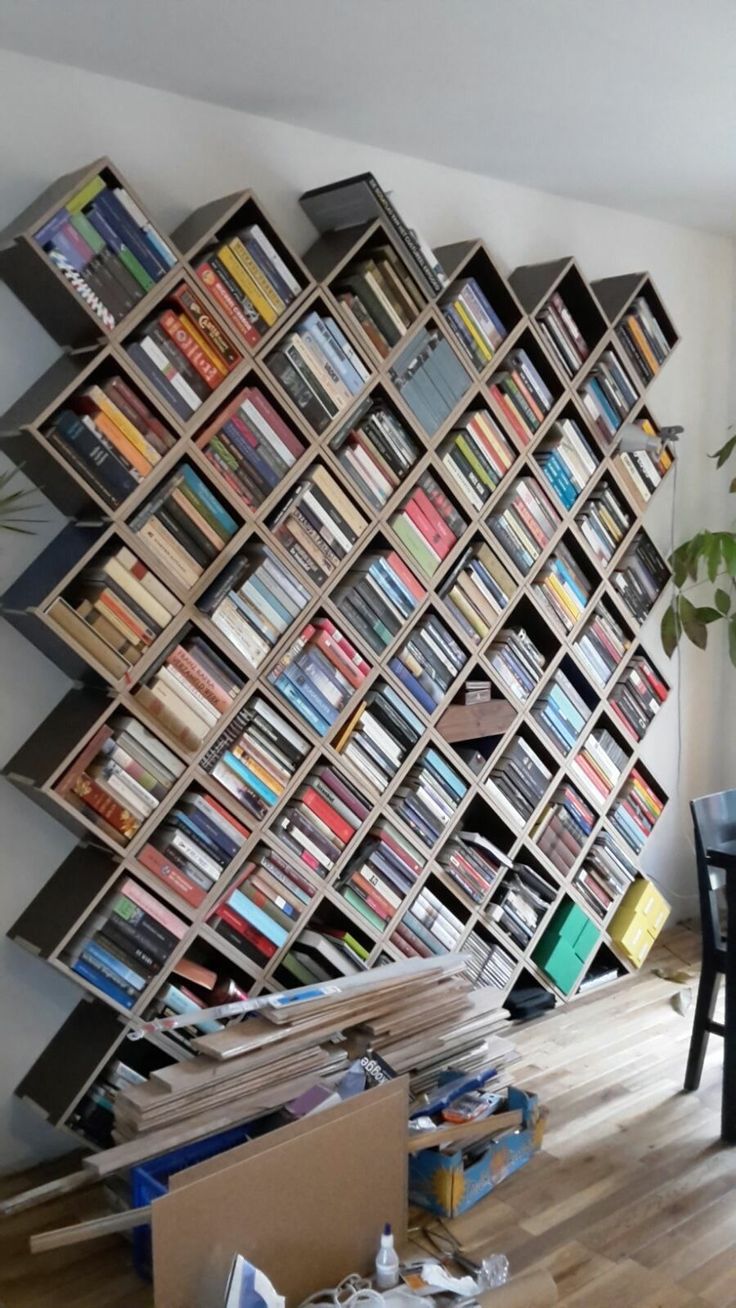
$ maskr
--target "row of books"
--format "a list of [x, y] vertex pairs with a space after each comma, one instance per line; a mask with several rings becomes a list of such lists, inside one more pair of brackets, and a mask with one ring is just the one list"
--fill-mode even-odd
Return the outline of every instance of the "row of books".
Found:
[[197, 440], [205, 456], [237, 497], [250, 509], [257, 509], [273, 492], [307, 448], [303, 441], [282, 418], [261, 387], [249, 386], [242, 389]]
[[501, 945], [485, 935], [481, 936], [476, 930], [472, 930], [464, 942], [463, 951], [467, 956], [466, 973], [474, 988], [481, 988], [491, 985], [504, 990], [511, 980], [516, 964], [513, 956]]
[[395, 928], [391, 940], [406, 957], [427, 957], [457, 950], [467, 924], [462, 920], [425, 884], [404, 914], [400, 924]]
[[368, 257], [354, 262], [335, 280], [334, 293], [358, 332], [366, 336], [380, 357], [385, 359], [404, 336], [424, 307], [422, 298], [402, 261], [390, 245], [381, 245], [370, 251]]
[[260, 224], [246, 226], [205, 252], [196, 268], [197, 274], [233, 327], [252, 349], [256, 347], [263, 336], [282, 316], [304, 289], [284, 258], [278, 252]]
[[[662, 446], [656, 455], [648, 450], [619, 452], [616, 457], [616, 466], [627, 490], [642, 507], [646, 504], [673, 463], [673, 455], [666, 446]], [[648, 418], [643, 418], [638, 423], [646, 434], [655, 436], [657, 432], [654, 426]]]
[[198, 635], [191, 633], [154, 664], [145, 681], [131, 692], [137, 703], [186, 750], [197, 750], [230, 708], [244, 684], [242, 676], [236, 674], [213, 647]]
[[54, 787], [56, 793], [84, 814], [85, 818], [117, 845], [126, 845], [157, 809], [185, 768], [185, 764], [155, 735], [132, 716], [121, 714], [112, 716], [96, 731]]
[[370, 672], [370, 666], [338, 628], [327, 617], [317, 617], [306, 625], [268, 674], [268, 680], [283, 696], [307, 724], [320, 736], [325, 736]]
[[631, 772], [610, 810], [609, 820], [636, 853], [640, 853], [664, 808], [664, 803], [644, 778], [640, 769], [635, 767]]
[[605, 599], [600, 599], [590, 619], [586, 622], [575, 642], [575, 647], [581, 661], [595, 681], [602, 686], [606, 685], [625, 655], [630, 645], [630, 640], [610, 603]]
[[419, 329], [396, 358], [390, 369], [391, 378], [404, 402], [429, 436], [433, 436], [444, 424], [470, 387], [471, 378], [438, 328], [427, 326]]
[[636, 297], [630, 310], [623, 318], [617, 328], [617, 336], [637, 376], [644, 385], [648, 385], [657, 374], [670, 352], [670, 344], [646, 298], [642, 295]]
[[611, 444], [619, 428], [631, 411], [638, 398], [637, 390], [613, 349], [607, 348], [602, 354], [580, 386], [580, 393], [583, 404], [591, 418], [593, 426], [606, 446]]
[[583, 729], [590, 716], [592, 711], [564, 671], [559, 667], [554, 673], [544, 691], [535, 702], [532, 708], [532, 715], [544, 733], [556, 744], [563, 754], [569, 753]]
[[357, 831], [370, 814], [370, 806], [354, 785], [330, 767], [323, 764], [310, 774], [293, 799], [279, 814], [273, 826], [273, 833], [314, 872], [322, 877], [334, 867]]
[[[192, 1025], [178, 1027], [167, 1032], [167, 1039], [190, 1055], [196, 1052], [192, 1043], [199, 1035], [212, 1034], [222, 1029], [226, 1023], [218, 1018], [198, 1018], [198, 1010], [223, 1003], [242, 1002], [248, 998], [248, 993], [243, 987], [241, 974], [237, 980], [232, 976], [232, 967], [219, 958], [215, 959], [199, 945], [179, 959], [162, 990], [156, 995], [146, 1009], [146, 1020], [191, 1014]], [[200, 960], [203, 956], [216, 967], [205, 966]]]
[[400, 816], [426, 848], [432, 849], [448, 826], [468, 790], [468, 785], [446, 761], [434, 747], [427, 747], [421, 754], [391, 799], [391, 810]]
[[568, 632], [578, 623], [589, 601], [592, 591], [592, 584], [564, 541], [560, 541], [555, 549], [554, 555], [549, 558], [534, 581], [534, 593], [548, 615]]
[[187, 283], [181, 282], [167, 297], [165, 302], [125, 343], [125, 351], [182, 422], [187, 423], [242, 360], [242, 356], [215, 320], [204, 302], [192, 291]]
[[590, 733], [584, 741], [581, 749], [571, 762], [570, 772], [586, 795], [597, 805], [605, 804], [617, 786], [630, 760], [630, 756], [605, 727], [597, 726]]
[[455, 621], [473, 644], [479, 644], [486, 638], [511, 600], [517, 588], [516, 583], [508, 571], [484, 541], [470, 546], [451, 570], [439, 591]]
[[668, 689], [646, 656], [641, 654], [634, 656], [610, 694], [609, 703], [610, 707], [626, 729], [637, 741], [642, 739], [668, 695]]
[[632, 526], [633, 519], [631, 514], [614, 492], [609, 480], [602, 480], [596, 487], [587, 500], [576, 520], [580, 530], [597, 559], [604, 565], [608, 565]]
[[225, 567], [205, 593], [198, 607], [254, 669], [260, 667], [282, 635], [298, 618], [310, 600], [310, 594], [295, 575], [268, 546], [254, 539]]
[[164, 568], [186, 589], [190, 589], [215, 560], [240, 526], [220, 500], [190, 464], [183, 462], [130, 519], [130, 527]]
[[598, 465], [593, 449], [584, 434], [581, 424], [575, 418], [564, 417], [554, 423], [535, 452], [534, 456], [544, 475], [567, 511], [571, 508], [594, 474]]
[[[381, 819], [373, 828], [349, 863], [341, 879], [340, 892], [347, 904], [377, 932], [381, 934], [407, 895], [412, 889], [424, 866], [417, 850], [390, 824]], [[411, 929], [413, 924], [410, 920], [407, 926]]]
[[510, 352], [503, 362], [500, 371], [494, 374], [488, 388], [489, 401], [496, 417], [513, 433], [522, 449], [530, 443], [554, 405], [554, 397], [526, 349], [520, 348]]
[[330, 447], [352, 481], [372, 508], [380, 510], [400, 485], [422, 453], [413, 434], [384, 400], [372, 393], [363, 403], [352, 418], [331, 440]]
[[440, 455], [444, 467], [472, 507], [479, 512], [516, 460], [516, 452], [494, 421], [486, 408], [471, 410], [461, 418], [441, 444]]
[[447, 840], [437, 855], [437, 861], [447, 876], [476, 904], [480, 904], [492, 893], [504, 869], [513, 865], [507, 856], [480, 833], [462, 829]]
[[448, 629], [432, 611], [425, 611], [417, 621], [409, 636], [398, 652], [389, 662], [388, 667], [425, 711], [430, 714], [434, 712], [465, 665], [468, 657]]
[[369, 370], [333, 316], [313, 307], [309, 312], [296, 322], [294, 328], [267, 357], [267, 364], [299, 411], [319, 435], [350, 405], [369, 380]]
[[176, 438], [130, 385], [117, 373], [98, 383], [94, 383], [69, 398], [44, 428], [44, 435], [110, 508], [117, 508], [134, 491], [173, 446]]
[[669, 580], [669, 570], [653, 544], [643, 532], [639, 532], [634, 541], [612, 573], [611, 581], [638, 622], [643, 623]]
[[212, 796], [189, 788], [175, 803], [137, 855], [138, 862], [193, 907], [198, 907], [208, 895], [249, 837], [250, 831]]
[[514, 862], [512, 869], [506, 873], [485, 914], [486, 919], [507, 936], [522, 951], [529, 947], [556, 896], [556, 888], [551, 881], [542, 874], [523, 862]]
[[518, 478], [488, 518], [488, 526], [509, 557], [523, 575], [529, 573], [538, 559], [547, 547], [561, 524], [561, 517], [533, 477], [525, 475]]
[[572, 379], [584, 364], [590, 353], [590, 349], [569, 307], [559, 291], [555, 291], [537, 316], [537, 323], [555, 361], [561, 366], [563, 374]]
[[564, 877], [571, 871], [592, 831], [597, 819], [594, 811], [575, 788], [564, 781], [555, 791], [531, 830], [529, 838]]
[[426, 471], [421, 474], [416, 485], [399, 510], [391, 519], [391, 525], [399, 540], [404, 544], [424, 576], [431, 578], [454, 547], [467, 528], [468, 523], [457, 510], [431, 472]]
[[324, 464], [316, 463], [310, 467], [307, 475], [290, 493], [270, 522], [271, 530], [289, 554], [310, 579], [322, 586], [353, 548], [368, 526], [368, 521], [359, 511]]
[[176, 262], [176, 256], [123, 186], [98, 173], [34, 234], [34, 240], [46, 253], [56, 269], [104, 326], [111, 331]]
[[525, 628], [521, 626], [506, 627], [501, 636], [494, 641], [488, 651], [488, 660], [501, 682], [518, 700], [525, 702], [534, 692], [544, 674], [546, 659], [537, 647]]
[[209, 924], [217, 934], [260, 967], [265, 966], [285, 944], [315, 893], [309, 879], [268, 846], [259, 846], [210, 915]]
[[391, 686], [384, 681], [373, 685], [334, 743], [334, 749], [352, 763], [359, 775], [380, 797], [391, 781], [409, 753], [418, 742], [425, 729], [423, 724]]
[[[307, 929], [301, 932], [292, 946], [282, 960], [282, 968], [287, 974], [287, 988], [328, 982], [338, 977], [348, 976], [364, 970], [370, 952], [355, 933], [342, 928], [320, 924], [319, 929]], [[283, 978], [279, 972], [279, 982]]]
[[169, 590], [127, 546], [121, 546], [113, 553], [102, 552], [74, 578], [62, 594], [51, 603], [47, 611], [49, 619], [69, 636], [115, 679], [124, 677], [182, 609], [182, 604]]
[[389, 647], [426, 597], [426, 592], [411, 571], [396, 552], [383, 550], [366, 552], [341, 580], [332, 597], [339, 609], [355, 630], [379, 656]]
[[310, 749], [309, 742], [261, 695], [256, 693], [236, 715], [202, 758], [201, 766], [232, 794], [257, 821], [262, 821], [281, 796]]
[[187, 923], [132, 878], [126, 877], [110, 892], [87, 920], [62, 957], [67, 966], [121, 1007], [131, 1009], [163, 968], [187, 930]]
[[637, 867], [610, 833], [602, 830], [596, 837], [581, 867], [574, 876], [574, 883], [587, 903], [600, 918], [605, 917], [613, 905], [624, 893], [637, 877]]
[[471, 277], [453, 281], [449, 286], [440, 303], [443, 315], [459, 345], [478, 371], [482, 371], [494, 356], [501, 343], [507, 337], [507, 330], [475, 278]]
[[495, 810], [516, 829], [523, 827], [530, 820], [550, 785], [553, 773], [540, 756], [537, 748], [525, 736], [518, 736], [505, 751], [484, 784], [484, 790], [491, 799]]

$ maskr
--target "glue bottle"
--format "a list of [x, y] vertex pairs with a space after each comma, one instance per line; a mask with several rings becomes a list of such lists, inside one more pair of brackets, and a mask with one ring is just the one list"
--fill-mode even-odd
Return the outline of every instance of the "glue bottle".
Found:
[[399, 1259], [394, 1246], [394, 1238], [390, 1224], [386, 1223], [381, 1237], [379, 1249], [376, 1257], [374, 1281], [376, 1289], [380, 1291], [391, 1289], [398, 1285], [399, 1277]]

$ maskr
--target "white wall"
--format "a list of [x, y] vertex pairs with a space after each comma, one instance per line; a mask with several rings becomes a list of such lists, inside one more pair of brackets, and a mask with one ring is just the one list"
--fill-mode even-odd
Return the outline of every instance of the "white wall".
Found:
[[[682, 450], [676, 533], [680, 537], [705, 521], [714, 482], [703, 453], [720, 445], [728, 420], [734, 250], [727, 240], [495, 181], [160, 92], [0, 51], [0, 115], [6, 127], [0, 147], [0, 229], [55, 177], [108, 153], [168, 229], [204, 200], [253, 187], [287, 236], [302, 250], [314, 236], [296, 201], [301, 190], [370, 168], [434, 244], [482, 235], [503, 269], [574, 253], [588, 278], [642, 269], [651, 271], [682, 334], [682, 345], [653, 388], [652, 405], [659, 420], [683, 422], [689, 434]], [[11, 1098], [12, 1089], [75, 1002], [76, 988], [5, 940], [0, 945], [0, 1168], [16, 1167], [68, 1143]], [[692, 872], [684, 798], [727, 783], [718, 753], [722, 661], [718, 653], [685, 661], [681, 692], [684, 746], [678, 790], [647, 849], [645, 866], [675, 892], [678, 912], [691, 908]], [[3, 872], [0, 888], [0, 932], [5, 930], [65, 855], [72, 842], [67, 833], [2, 780], [0, 790]], [[1, 764], [63, 694], [64, 677], [4, 623], [0, 623]], [[14, 298], [0, 285], [0, 411], [10, 404], [55, 356], [55, 346]], [[656, 722], [646, 746], [645, 759], [670, 794], [676, 791], [678, 766], [675, 696]], [[38, 537], [0, 540], [0, 589], [4, 589], [57, 529], [52, 509]], [[671, 491], [656, 500], [647, 523], [660, 549], [669, 550]], [[645, 633], [652, 652], [657, 650], [656, 614]]]

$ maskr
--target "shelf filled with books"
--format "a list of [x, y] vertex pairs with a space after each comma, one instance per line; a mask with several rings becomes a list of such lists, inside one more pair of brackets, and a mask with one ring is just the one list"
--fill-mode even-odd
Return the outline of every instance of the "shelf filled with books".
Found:
[[[55, 1081], [63, 1032], [24, 1080], [22, 1092], [93, 1142], [107, 1139], [115, 1092], [168, 1060], [189, 1056], [209, 1002], [342, 976], [381, 962], [463, 948], [473, 983], [509, 990], [517, 978], [535, 978], [561, 999], [622, 971], [606, 929], [667, 799], [640, 750], [670, 688], [641, 628], [668, 582], [670, 569], [641, 525], [641, 513], [671, 468], [672, 454], [619, 454], [615, 435], [624, 419], [657, 431], [647, 391], [678, 339], [649, 277], [614, 278], [591, 287], [572, 258], [518, 270], [509, 279], [479, 240], [429, 251], [411, 230], [395, 229], [390, 203], [360, 225], [324, 233], [303, 259], [290, 248], [249, 190], [199, 208], [168, 241], [109, 160], [62, 180], [9, 228], [0, 264], [7, 281], [59, 342], [92, 351], [62, 358], [3, 416], [8, 450], [73, 520], [3, 596], [5, 617], [77, 683], [8, 763], [5, 775], [81, 840], [9, 933], [72, 978], [98, 1001], [71, 1015], [64, 1039], [88, 1042]], [[177, 1036], [142, 1041], [130, 1058], [121, 1042], [130, 1012], [155, 1016], [192, 1011], [192, 1024]], [[574, 930], [582, 952], [564, 974], [555, 970]], [[324, 220], [326, 190], [304, 198]], [[80, 267], [61, 268], [73, 246]]]

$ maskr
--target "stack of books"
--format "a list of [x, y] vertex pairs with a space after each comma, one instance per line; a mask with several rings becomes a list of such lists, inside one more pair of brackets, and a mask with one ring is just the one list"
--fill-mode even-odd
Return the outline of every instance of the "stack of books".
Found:
[[164, 822], [155, 830], [150, 839], [137, 854], [138, 862], [172, 889], [189, 904], [196, 908], [202, 903], [250, 835], [250, 831], [209, 794], [189, 788], [168, 812]]
[[191, 1026], [179, 1026], [167, 1032], [167, 1040], [177, 1045], [189, 1055], [197, 1053], [192, 1041], [201, 1035], [212, 1034], [222, 1029], [226, 1023], [218, 1019], [197, 1017], [197, 1011], [220, 1003], [241, 1002], [247, 999], [248, 995], [239, 982], [235, 981], [228, 971], [221, 971], [219, 962], [216, 970], [207, 968], [198, 963], [188, 954], [178, 961], [177, 969], [181, 968], [181, 974], [163, 988], [148, 1007], [145, 1015], [147, 1020], [192, 1014]]
[[566, 675], [561, 669], [557, 668], [548, 685], [532, 707], [532, 716], [548, 737], [556, 744], [563, 754], [567, 754], [572, 748], [590, 716], [592, 711]]
[[425, 576], [431, 578], [454, 547], [467, 528], [468, 523], [457, 510], [429, 471], [425, 471], [420, 477], [415, 488], [403, 503], [400, 510], [390, 519], [393, 530]]
[[471, 277], [457, 280], [451, 283], [440, 304], [444, 316], [459, 345], [478, 371], [482, 371], [494, 355], [507, 334], [506, 329], [475, 278]]
[[526, 475], [517, 479], [488, 519], [488, 525], [508, 556], [523, 575], [527, 574], [547, 547], [561, 524], [561, 517], [534, 478]]
[[456, 622], [473, 644], [480, 644], [488, 635], [511, 600], [518, 586], [508, 571], [485, 542], [471, 545], [451, 570], [441, 587], [440, 593]]
[[370, 807], [354, 786], [327, 765], [322, 765], [308, 777], [293, 799], [277, 817], [273, 831], [316, 875], [323, 876], [336, 865], [356, 832], [369, 815]]
[[379, 356], [384, 359], [405, 335], [424, 306], [422, 298], [396, 251], [389, 245], [382, 245], [371, 251], [369, 257], [353, 263], [336, 279], [334, 291], [353, 326], [368, 339]]
[[605, 686], [624, 657], [631, 643], [613, 609], [605, 599], [600, 599], [592, 615], [585, 624], [575, 642], [575, 647], [581, 661], [592, 676], [601, 686]]
[[235, 797], [256, 820], [262, 821], [277, 801], [311, 748], [309, 744], [263, 696], [256, 694], [235, 716], [222, 734], [202, 758], [201, 766]]
[[503, 634], [493, 642], [488, 651], [488, 661], [502, 683], [518, 700], [525, 702], [533, 693], [544, 675], [546, 660], [525, 629], [521, 627], [512, 626], [504, 629]]
[[310, 929], [302, 931], [282, 960], [282, 967], [290, 976], [293, 982], [300, 986], [323, 983], [364, 970], [370, 951], [353, 933], [343, 929], [322, 925], [319, 930]]
[[287, 629], [300, 615], [310, 599], [309, 593], [295, 575], [268, 546], [254, 539], [225, 567], [197, 605], [254, 669], [258, 668]]
[[[674, 461], [672, 453], [666, 446], [662, 446], [658, 454], [647, 451], [619, 451], [616, 456], [616, 467], [626, 489], [632, 496], [640, 511], [647, 503]], [[656, 436], [657, 432], [654, 426], [647, 418], [638, 420], [638, 424], [646, 434]]]
[[549, 803], [545, 806], [530, 833], [530, 838], [564, 877], [572, 870], [597, 820], [595, 812], [572, 785], [564, 782], [554, 793]]
[[465, 413], [441, 444], [440, 455], [443, 464], [464, 496], [478, 513], [516, 460], [516, 453], [499, 429], [486, 409], [478, 409]]
[[240, 526], [192, 466], [184, 463], [171, 475], [130, 520], [130, 527], [160, 562], [183, 587], [190, 589], [218, 556]]
[[583, 404], [591, 419], [595, 429], [605, 444], [610, 446], [616, 433], [638, 399], [637, 390], [614, 351], [610, 348], [605, 350], [580, 387], [580, 393]]
[[381, 934], [413, 887], [424, 866], [418, 851], [393, 827], [381, 820], [372, 830], [348, 865], [342, 878], [340, 892], [348, 905], [377, 932]]
[[233, 703], [244, 683], [242, 677], [234, 672], [215, 650], [198, 635], [190, 634], [158, 661], [147, 675], [146, 682], [132, 691], [136, 702], [188, 751], [198, 749]]
[[639, 532], [634, 541], [612, 573], [612, 583], [621, 595], [630, 611], [639, 623], [643, 623], [669, 580], [670, 574], [669, 569], [651, 542], [643, 532]]
[[509, 937], [517, 947], [523, 951], [527, 949], [536, 935], [540, 925], [556, 896], [557, 890], [553, 883], [539, 872], [524, 863], [516, 862], [504, 878], [485, 914], [486, 919]]
[[618, 496], [614, 492], [609, 480], [602, 480], [596, 487], [577, 516], [576, 521], [592, 552], [604, 565], [608, 565], [632, 526], [633, 518]]
[[355, 566], [350, 569], [333, 594], [339, 609], [355, 630], [377, 654], [381, 655], [396, 638], [426, 596], [426, 592], [395, 550], [365, 552]]
[[664, 808], [664, 803], [645, 780], [640, 770], [634, 767], [626, 781], [609, 814], [610, 821], [636, 853], [640, 853]]
[[644, 296], [638, 296], [634, 301], [631, 311], [625, 315], [617, 329], [617, 336], [637, 376], [645, 386], [652, 381], [670, 353], [670, 345], [649, 304]]
[[384, 681], [372, 687], [335, 741], [334, 749], [352, 763], [363, 781], [371, 785], [377, 794], [381, 796], [408, 754], [418, 742], [425, 729], [423, 723], [411, 711], [393, 688]]
[[446, 842], [437, 856], [437, 861], [447, 876], [453, 880], [474, 903], [481, 903], [494, 889], [504, 869], [512, 866], [511, 861], [480, 833], [463, 830], [459, 831]]
[[392, 943], [407, 957], [427, 957], [457, 950], [466, 925], [426, 884], [413, 901], [409, 909], [404, 912], [401, 923], [392, 934]]
[[554, 404], [554, 397], [525, 349], [512, 350], [504, 361], [500, 370], [494, 374], [488, 388], [489, 401], [495, 415], [515, 436], [521, 449], [532, 441]]
[[578, 565], [563, 541], [556, 546], [554, 554], [542, 568], [534, 583], [534, 592], [541, 605], [554, 622], [559, 622], [567, 632], [571, 631], [580, 619], [590, 599], [592, 588], [591, 583]]
[[157, 809], [185, 768], [185, 764], [151, 732], [134, 717], [121, 715], [109, 719], [98, 729], [54, 787], [54, 792], [83, 813], [86, 819], [118, 845], [127, 844]]
[[256, 347], [263, 336], [281, 317], [303, 288], [260, 225], [252, 224], [237, 232], [223, 243], [216, 244], [206, 252], [195, 268], [198, 276], [234, 328], [252, 349]]
[[250, 509], [257, 509], [274, 490], [304, 452], [306, 445], [284, 421], [259, 386], [248, 386], [241, 391], [196, 440], [207, 459], [237, 497]]
[[446, 627], [432, 612], [428, 611], [419, 618], [409, 637], [389, 664], [389, 668], [421, 706], [430, 714], [434, 712], [465, 665], [468, 657]]
[[370, 372], [332, 315], [313, 308], [295, 324], [294, 328], [268, 356], [267, 363], [296, 407], [317, 433], [321, 434], [353, 401], [369, 380]]
[[584, 364], [590, 353], [589, 347], [574, 317], [559, 291], [555, 291], [550, 297], [547, 303], [537, 316], [537, 323], [555, 361], [561, 366], [563, 373], [572, 379]]
[[484, 790], [493, 802], [494, 809], [516, 829], [523, 827], [530, 820], [551, 782], [553, 774], [540, 757], [535, 747], [524, 737], [518, 736], [504, 752], [500, 760], [484, 783]]
[[125, 676], [181, 610], [181, 603], [127, 546], [121, 546], [111, 556], [99, 555], [75, 577], [73, 582], [47, 609], [48, 618], [68, 635], [115, 679]]
[[609, 698], [610, 707], [630, 734], [637, 740], [642, 739], [668, 695], [668, 688], [659, 676], [650, 661], [643, 655], [635, 655], [629, 665], [613, 689]]
[[434, 747], [427, 747], [421, 754], [392, 798], [390, 807], [394, 813], [400, 816], [427, 849], [432, 849], [452, 819], [459, 805], [467, 793], [468, 785], [445, 760]]
[[126, 877], [104, 899], [62, 956], [63, 961], [77, 974], [123, 1008], [131, 1010], [164, 966], [188, 929], [188, 925], [132, 878]]
[[99, 384], [94, 384], [75, 394], [55, 413], [53, 418], [43, 429], [45, 437], [112, 509], [118, 507], [148, 475], [175, 442], [174, 436], [125, 380], [116, 374]]
[[268, 963], [286, 942], [314, 892], [308, 881], [270, 849], [263, 847], [246, 865], [210, 915], [209, 924], [217, 934], [261, 967]]
[[587, 796], [599, 807], [607, 802], [611, 794], [618, 784], [629, 761], [629, 756], [605, 727], [595, 727], [586, 738], [581, 749], [571, 762], [570, 772]]
[[115, 1103], [118, 1093], [145, 1083], [148, 1078], [118, 1058], [114, 1058], [106, 1065], [74, 1109], [69, 1120], [69, 1127], [101, 1150], [110, 1147], [114, 1142], [113, 1135]]
[[35, 241], [46, 253], [56, 269], [106, 328], [110, 331], [177, 262], [174, 252], [154, 228], [123, 186], [106, 176], [96, 175], [34, 234]]
[[391, 378], [403, 400], [429, 436], [433, 436], [442, 427], [470, 387], [471, 379], [450, 345], [438, 328], [430, 326], [422, 327], [413, 335], [411, 341], [398, 355], [390, 370]]
[[574, 877], [574, 883], [587, 903], [600, 918], [605, 917], [613, 905], [624, 893], [637, 877], [637, 868], [618, 842], [607, 832], [603, 831], [598, 834], [581, 867]]
[[352, 481], [372, 508], [380, 510], [395, 491], [420, 457], [421, 451], [414, 436], [384, 401], [371, 394], [363, 403], [351, 419], [331, 440], [330, 447]]
[[464, 952], [468, 958], [466, 973], [474, 988], [483, 988], [491, 985], [503, 990], [507, 987], [511, 980], [516, 964], [512, 955], [498, 943], [474, 930], [469, 933], [464, 943]]
[[581, 424], [569, 417], [563, 417], [551, 427], [549, 434], [543, 439], [534, 456], [544, 475], [566, 510], [571, 508], [594, 474], [598, 465], [591, 446], [584, 436]]
[[321, 736], [325, 736], [370, 671], [370, 666], [328, 618], [319, 617], [305, 627], [268, 674], [268, 678], [301, 717]]
[[342, 490], [332, 473], [321, 463], [310, 467], [308, 475], [289, 495], [269, 524], [273, 533], [310, 579], [321, 587], [353, 548], [368, 526], [368, 522]]
[[154, 317], [146, 321], [125, 344], [126, 353], [184, 423], [188, 422], [241, 361], [242, 357], [203, 303], [183, 281], [167, 298], [165, 307], [159, 309]]

